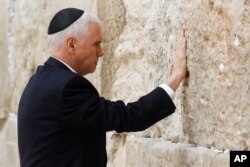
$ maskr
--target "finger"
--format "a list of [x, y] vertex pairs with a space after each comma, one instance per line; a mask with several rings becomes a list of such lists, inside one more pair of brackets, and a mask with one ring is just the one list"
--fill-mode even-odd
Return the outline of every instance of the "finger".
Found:
[[186, 25], [183, 25], [182, 27], [183, 33], [183, 37], [186, 37], [186, 33], [187, 29]]
[[184, 24], [183, 29], [184, 33], [183, 31], [184, 35], [185, 41], [187, 41], [186, 36], [187, 38], [187, 28]]
[[186, 30], [187, 28], [187, 26], [186, 25], [182, 25], [182, 29]]
[[180, 40], [186, 39], [185, 38], [185, 29], [181, 28], [179, 30], [179, 34], [178, 35]]
[[180, 28], [179, 31], [179, 38], [182, 38], [184, 36], [184, 32], [182, 28]]

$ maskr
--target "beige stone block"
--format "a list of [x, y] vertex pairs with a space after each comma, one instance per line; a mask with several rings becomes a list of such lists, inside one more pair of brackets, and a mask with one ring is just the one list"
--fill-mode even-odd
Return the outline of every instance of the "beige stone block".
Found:
[[18, 146], [17, 143], [9, 142], [7, 142], [6, 147], [4, 158], [4, 167], [19, 167], [20, 165], [18, 150]]
[[5, 1], [0, 1], [0, 9], [1, 13], [0, 18], [0, 26], [1, 24], [0, 34], [0, 72], [1, 70], [0, 75], [0, 119], [6, 116], [6, 106], [8, 99], [8, 87], [9, 89], [8, 82], [9, 84], [8, 70], [9, 66], [8, 65], [8, 27], [9, 29], [8, 22], [8, 16], [7, 7]]
[[185, 144], [174, 143], [160, 139], [138, 138], [132, 137], [128, 137], [126, 144], [126, 167], [138, 167], [136, 166], [144, 167], [190, 167], [229, 167], [229, 152], [222, 152], [200, 147], [194, 147], [193, 145]]
[[[170, 75], [172, 68], [172, 59], [174, 55], [174, 49], [177, 30], [180, 24], [180, 11], [178, 14], [178, 2], [172, 1], [158, 1], [146, 0], [138, 2], [129, 0], [124, 2], [124, 5], [126, 13], [126, 24], [119, 38], [119, 42], [115, 50], [114, 63], [109, 65], [114, 67], [115, 72], [113, 72], [111, 97], [114, 99], [123, 99], [127, 102], [135, 101], [136, 100], [161, 84], [166, 82], [166, 80]], [[182, 92], [183, 88], [180, 88], [177, 93], [177, 97], [175, 101], [178, 107], [176, 113], [143, 132], [137, 133], [138, 136], [147, 137], [161, 137], [175, 141], [188, 141], [183, 131], [182, 117], [181, 113], [183, 109], [182, 105], [183, 101], [182, 97], [183, 93]]]
[[0, 119], [0, 166], [7, 167], [19, 167], [19, 156], [18, 152], [17, 133], [17, 116], [14, 114], [10, 114], [7, 118], [3, 119]]
[[13, 143], [17, 144], [18, 140], [17, 142], [17, 115], [13, 113], [11, 114], [9, 114], [8, 121], [6, 127], [7, 125], [6, 129], [7, 127], [6, 132], [7, 130], [6, 135], [6, 139], [9, 143]]
[[185, 97], [184, 101], [183, 124], [184, 132], [189, 138], [189, 142], [208, 147], [211, 146], [222, 149], [249, 150], [250, 148], [249, 142], [250, 134], [250, 105], [249, 101], [250, 95], [250, 89], [249, 85], [250, 81], [250, 48], [249, 3], [242, 1], [239, 3], [235, 1], [207, 1], [192, 1], [183, 4], [183, 18], [188, 30], [187, 34], [188, 42], [188, 67], [190, 76], [187, 81], [187, 87], [184, 93]]
[[[119, 37], [119, 42], [115, 49], [114, 56], [102, 66], [107, 68], [114, 67], [108, 72], [103, 74], [108, 78], [106, 92], [114, 99], [124, 99], [128, 102], [137, 99], [165, 81], [170, 74], [172, 69], [171, 65], [173, 57], [175, 53], [175, 45], [177, 30], [181, 24], [186, 24], [187, 28], [187, 49], [189, 76], [177, 92], [175, 102], [177, 109], [173, 115], [163, 120], [147, 130], [136, 134], [137, 136], [148, 137], [152, 138], [159, 137], [177, 142], [188, 142], [207, 147], [215, 147], [221, 149], [249, 149], [250, 125], [250, 107], [249, 103], [250, 93], [249, 82], [250, 84], [249, 31], [249, 3], [229, 1], [225, 2], [219, 1], [191, 1], [187, 2], [175, 1], [158, 1], [146, 0], [139, 2], [129, 1], [124, 1], [124, 5], [126, 13], [126, 23], [122, 32]], [[107, 49], [113, 49], [114, 45], [111, 46], [107, 45]]]
[[108, 132], [110, 133], [107, 133], [107, 144], [106, 148], [108, 155], [108, 160], [107, 167], [114, 167], [118, 166], [121, 167], [126, 167], [126, 162], [125, 164], [126, 158], [126, 144], [125, 146], [126, 140], [126, 134], [120, 134], [112, 132]]
[[[102, 22], [103, 43], [104, 55], [101, 59], [101, 63], [98, 68], [96, 73], [98, 73], [98, 78], [100, 81], [96, 86], [100, 89], [100, 94], [108, 99], [113, 99], [115, 98], [112, 93], [113, 88], [113, 84], [116, 78], [115, 79], [115, 74], [119, 65], [119, 64], [115, 58], [115, 50], [119, 42], [119, 38], [126, 24], [124, 2], [121, 0], [112, 0], [108, 1], [102, 0], [98, 0], [97, 4], [98, 16]], [[91, 80], [92, 81], [93, 80], [93, 76]]]
[[5, 145], [6, 147], [6, 126], [7, 118], [3, 118], [1, 119], [0, 120], [0, 166], [5, 166], [3, 165], [4, 157], [6, 156], [4, 156], [6, 148]]

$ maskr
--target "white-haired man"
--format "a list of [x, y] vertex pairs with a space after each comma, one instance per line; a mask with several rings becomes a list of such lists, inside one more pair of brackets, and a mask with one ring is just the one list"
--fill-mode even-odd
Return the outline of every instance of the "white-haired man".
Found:
[[50, 23], [48, 30], [51, 46], [53, 49], [53, 54], [42, 66], [38, 66], [36, 73], [30, 79], [21, 97], [18, 112], [18, 139], [21, 167], [85, 167], [105, 167], [107, 162], [106, 149], [106, 132], [113, 130], [120, 132], [140, 131], [145, 129], [164, 118], [173, 113], [175, 109], [173, 101], [174, 92], [184, 78], [187, 72], [186, 65], [186, 43], [184, 30], [180, 31], [179, 38], [177, 45], [177, 53], [174, 60], [174, 65], [173, 73], [165, 83], [156, 88], [151, 92], [143, 96], [137, 101], [125, 105], [123, 101], [119, 101], [113, 102], [100, 97], [94, 86], [86, 79], [82, 76], [95, 71], [98, 59], [104, 55], [101, 45], [102, 39], [101, 27], [99, 19], [95, 16], [82, 10], [74, 8], [68, 8], [60, 11], [54, 16]]

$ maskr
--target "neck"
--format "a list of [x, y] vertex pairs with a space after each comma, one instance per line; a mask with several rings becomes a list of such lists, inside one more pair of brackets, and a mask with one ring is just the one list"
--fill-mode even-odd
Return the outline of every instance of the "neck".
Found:
[[52, 56], [53, 54], [53, 58], [54, 56], [57, 60], [58, 59], [66, 64], [71, 68], [73, 69], [73, 71], [81, 75], [80, 70], [79, 72], [79, 68], [77, 68], [77, 66], [74, 62], [69, 54], [65, 53], [57, 52], [53, 52]]

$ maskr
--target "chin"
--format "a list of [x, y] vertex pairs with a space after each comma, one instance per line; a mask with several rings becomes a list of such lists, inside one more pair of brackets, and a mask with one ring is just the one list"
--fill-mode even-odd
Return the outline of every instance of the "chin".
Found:
[[95, 69], [92, 70], [87, 73], [88, 74], [96, 72], [95, 71]]
[[92, 72], [92, 73], [96, 71], [96, 67], [97, 66], [93, 67]]

